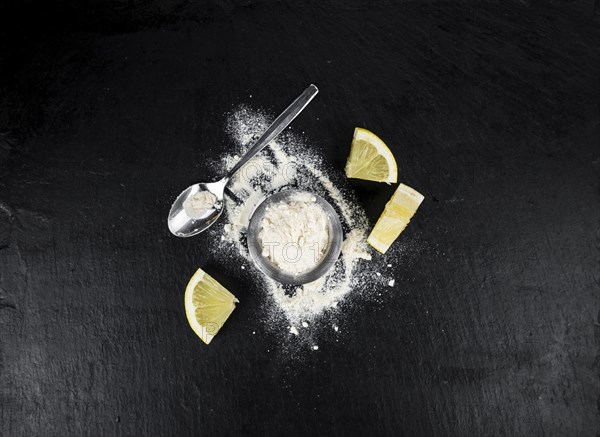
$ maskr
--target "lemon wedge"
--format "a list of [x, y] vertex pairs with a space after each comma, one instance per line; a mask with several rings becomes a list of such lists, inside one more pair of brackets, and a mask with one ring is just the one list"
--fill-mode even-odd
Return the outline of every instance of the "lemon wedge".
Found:
[[236, 297], [203, 270], [199, 268], [189, 281], [186, 288], [185, 297], [185, 308], [188, 321], [191, 327], [198, 336], [208, 345], [231, 314], [235, 308], [235, 303], [239, 302]]
[[400, 184], [398, 188], [386, 206], [382, 214], [368, 237], [367, 242], [378, 251], [384, 254], [407, 226], [410, 220], [417, 210], [424, 198], [424, 196], [407, 185]]
[[349, 157], [345, 169], [346, 176], [349, 178], [355, 178], [379, 182], [384, 182], [389, 184], [397, 182], [397, 165], [392, 153], [385, 143], [375, 134], [363, 128], [355, 128]]

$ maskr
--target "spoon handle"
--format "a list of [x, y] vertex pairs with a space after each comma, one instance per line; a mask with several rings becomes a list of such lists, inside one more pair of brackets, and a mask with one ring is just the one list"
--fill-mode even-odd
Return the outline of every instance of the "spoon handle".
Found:
[[266, 146], [286, 128], [302, 111], [315, 96], [318, 92], [318, 88], [312, 84], [289, 106], [282, 112], [263, 134], [241, 159], [236, 164], [229, 172], [226, 177], [228, 181], [239, 169]]

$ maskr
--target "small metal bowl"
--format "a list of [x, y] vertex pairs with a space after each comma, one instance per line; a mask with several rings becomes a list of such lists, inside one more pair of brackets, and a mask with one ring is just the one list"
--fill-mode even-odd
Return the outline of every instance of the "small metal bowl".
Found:
[[[298, 285], [313, 282], [325, 274], [334, 264], [340, 254], [343, 241], [343, 233], [339, 218], [332, 206], [323, 198], [313, 193], [295, 189], [289, 189], [272, 195], [264, 200], [255, 210], [250, 220], [247, 232], [247, 241], [249, 252], [257, 267], [268, 276], [281, 283]], [[318, 205], [323, 209], [329, 218], [329, 240], [328, 245], [320, 262], [317, 266], [310, 270], [296, 274], [282, 271], [268, 259], [262, 255], [260, 244], [258, 236], [261, 223], [268, 207], [284, 201], [289, 201], [300, 195], [308, 194], [314, 196]]]

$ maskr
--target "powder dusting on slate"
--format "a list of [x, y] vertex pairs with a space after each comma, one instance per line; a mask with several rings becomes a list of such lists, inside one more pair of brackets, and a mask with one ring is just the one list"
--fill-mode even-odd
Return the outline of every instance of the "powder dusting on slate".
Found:
[[[337, 319], [342, 315], [343, 309], [353, 304], [354, 298], [371, 299], [377, 294], [374, 290], [389, 289], [387, 281], [374, 273], [386, 266], [402, 247], [398, 244], [384, 256], [377, 254], [373, 257], [366, 240], [371, 227], [363, 209], [350, 191], [338, 186], [347, 184], [339, 170], [337, 177], [323, 161], [315, 146], [307, 145], [299, 136], [289, 133], [289, 129], [242, 168], [232, 180], [225, 196], [225, 211], [221, 226], [216, 226], [210, 231], [218, 233], [213, 240], [217, 242], [214, 255], [237, 257], [236, 265], [243, 262], [249, 266], [245, 274], [250, 274], [255, 285], [265, 290], [268, 304], [266, 325], [285, 334], [281, 336], [283, 342], [296, 341], [309, 349], [327, 314], [336, 313]], [[299, 286], [283, 285], [269, 278], [255, 268], [247, 249], [245, 232], [254, 209], [267, 197], [285, 187], [292, 187], [314, 192], [329, 201], [339, 214], [345, 237], [341, 256], [325, 276], [312, 283]], [[218, 163], [221, 171], [225, 172], [237, 162], [239, 158], [268, 127], [271, 120], [263, 113], [243, 106], [229, 115], [227, 129], [236, 146], [233, 153], [223, 156]], [[332, 332], [328, 323], [323, 331]], [[298, 331], [297, 326], [309, 327]]]

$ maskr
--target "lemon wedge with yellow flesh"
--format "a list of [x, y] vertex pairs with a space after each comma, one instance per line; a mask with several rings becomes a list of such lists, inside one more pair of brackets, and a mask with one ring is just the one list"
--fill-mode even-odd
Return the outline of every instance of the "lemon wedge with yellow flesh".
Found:
[[231, 314], [235, 308], [235, 303], [239, 302], [236, 297], [203, 270], [199, 268], [189, 281], [186, 288], [185, 297], [185, 308], [188, 321], [191, 327], [198, 336], [208, 345]]
[[375, 134], [363, 128], [355, 128], [350, 154], [346, 165], [345, 172], [347, 177], [387, 183], [389, 184], [397, 182], [397, 165], [392, 153], [385, 143]]
[[386, 206], [382, 214], [368, 237], [367, 242], [378, 251], [384, 254], [407, 226], [410, 220], [417, 210], [424, 198], [419, 192], [401, 183]]

